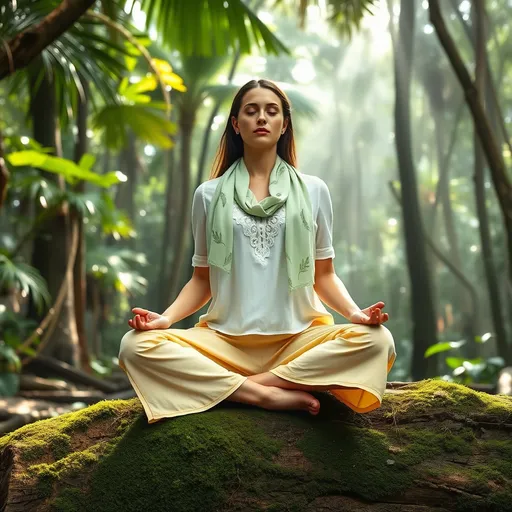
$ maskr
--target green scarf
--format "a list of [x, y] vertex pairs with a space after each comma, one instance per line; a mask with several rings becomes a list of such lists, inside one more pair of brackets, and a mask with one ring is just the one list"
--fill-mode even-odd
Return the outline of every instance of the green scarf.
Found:
[[233, 220], [232, 213], [234, 200], [249, 215], [260, 217], [270, 217], [286, 203], [285, 240], [289, 289], [292, 290], [314, 284], [314, 258], [315, 242], [312, 209], [307, 188], [298, 171], [278, 156], [270, 175], [269, 191], [271, 195], [258, 202], [249, 187], [249, 174], [242, 158], [238, 159], [221, 177], [211, 202], [207, 217], [207, 241], [208, 263], [230, 273], [233, 256]]

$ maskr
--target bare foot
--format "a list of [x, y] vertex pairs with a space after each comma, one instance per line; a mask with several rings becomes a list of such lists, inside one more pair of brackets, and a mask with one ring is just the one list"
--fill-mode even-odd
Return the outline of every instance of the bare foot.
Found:
[[320, 403], [315, 397], [308, 393], [303, 391], [282, 389], [282, 388], [271, 386], [266, 386], [267, 392], [265, 397], [259, 407], [272, 410], [283, 410], [294, 409], [305, 410], [314, 415], [318, 415], [320, 408]]

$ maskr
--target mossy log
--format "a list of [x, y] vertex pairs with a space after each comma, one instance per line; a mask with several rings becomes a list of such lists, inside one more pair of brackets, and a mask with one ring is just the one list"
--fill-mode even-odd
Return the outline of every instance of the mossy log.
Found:
[[138, 399], [104, 401], [78, 411], [27, 425], [0, 439], [0, 509], [8, 512], [53, 511], [173, 511], [180, 512], [237, 511], [378, 512], [437, 511], [512, 512], [512, 397], [479, 393], [463, 386], [436, 380], [427, 380], [387, 392], [381, 408], [364, 415], [355, 414], [327, 393], [316, 393], [321, 402], [321, 413], [315, 417], [301, 412], [271, 411], [225, 402], [205, 412], [164, 420], [149, 426]]

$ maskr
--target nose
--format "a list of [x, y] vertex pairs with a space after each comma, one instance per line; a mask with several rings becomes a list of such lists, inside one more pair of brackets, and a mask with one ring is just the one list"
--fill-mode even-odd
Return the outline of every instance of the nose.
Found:
[[257, 122], [259, 123], [257, 124], [262, 124], [262, 125], [266, 124], [267, 121], [263, 110], [261, 110], [259, 114]]

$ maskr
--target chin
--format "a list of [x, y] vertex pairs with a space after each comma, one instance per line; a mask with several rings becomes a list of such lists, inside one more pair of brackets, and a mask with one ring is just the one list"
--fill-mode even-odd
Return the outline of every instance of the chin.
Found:
[[259, 139], [254, 139], [247, 141], [244, 140], [244, 145], [252, 149], [258, 149], [265, 150], [270, 149], [276, 146], [278, 141], [276, 140], [266, 140], [265, 141], [266, 137], [262, 137]]

